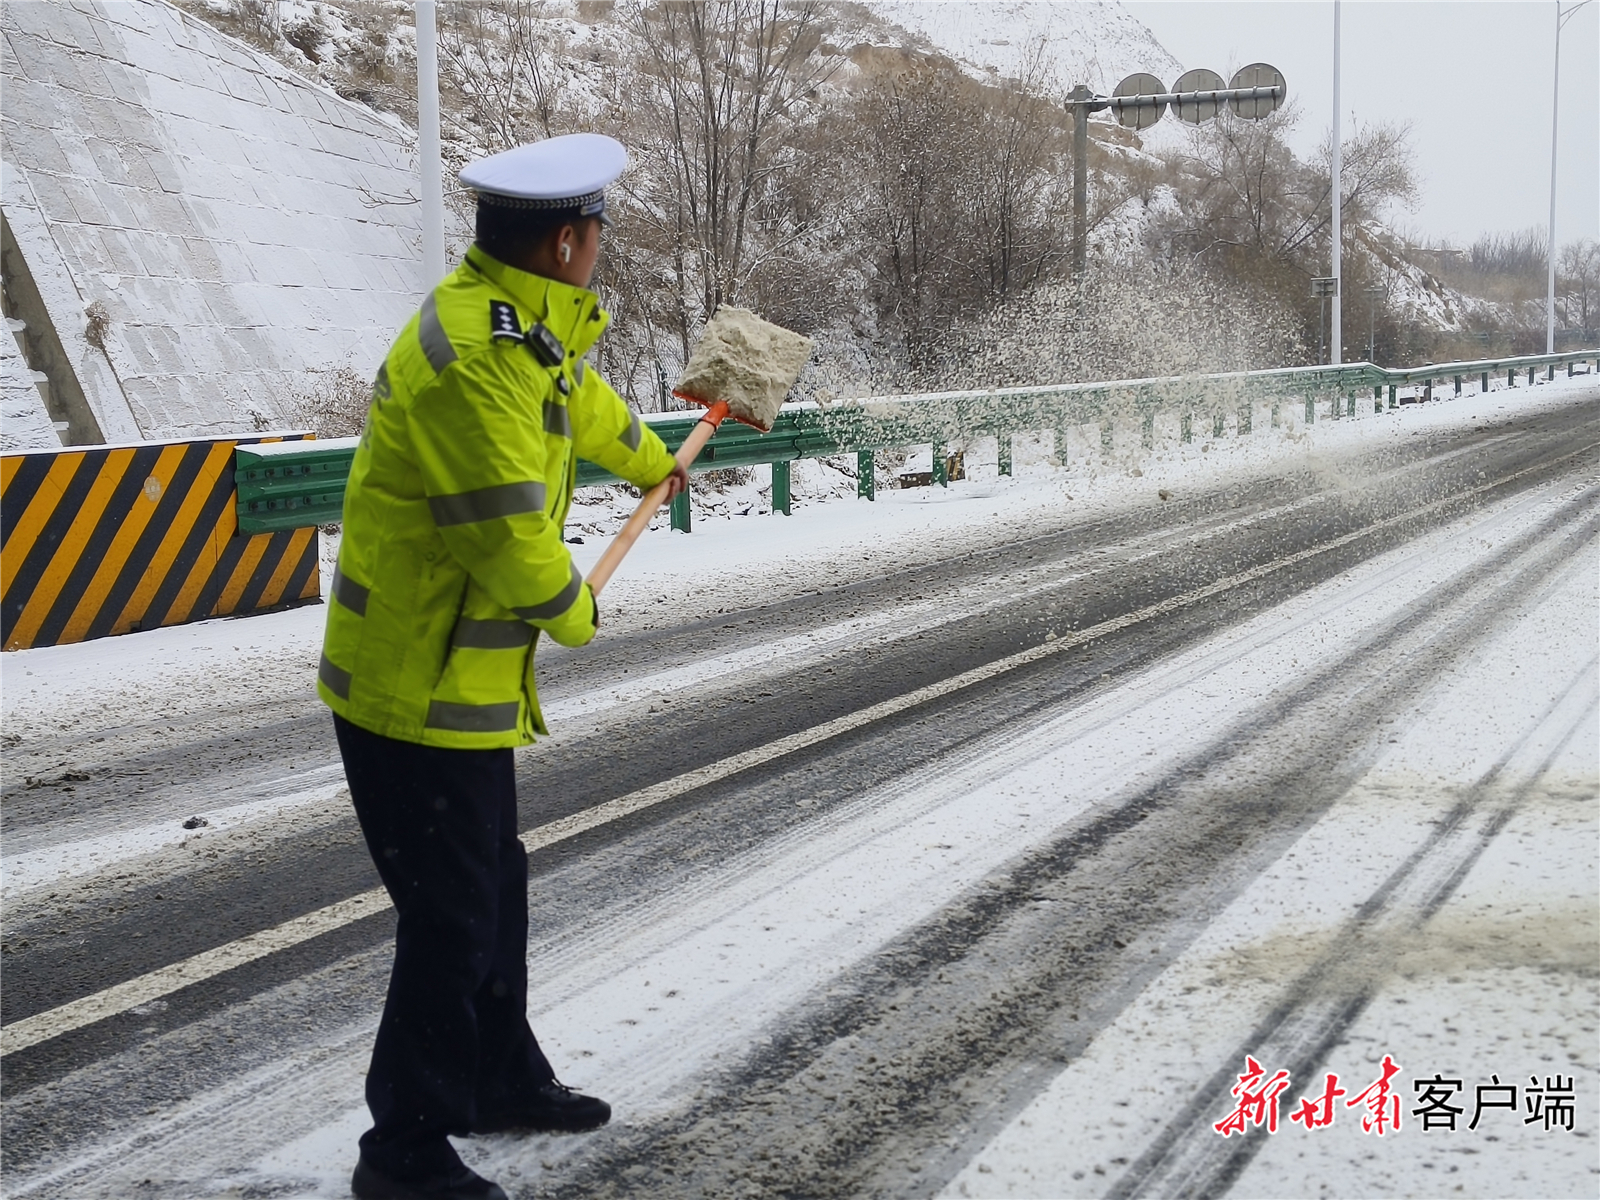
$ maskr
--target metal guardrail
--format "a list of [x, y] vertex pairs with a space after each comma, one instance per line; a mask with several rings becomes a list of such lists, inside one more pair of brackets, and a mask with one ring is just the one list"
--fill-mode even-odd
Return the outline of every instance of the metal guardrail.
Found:
[[239, 527], [247, 534], [336, 523], [342, 519], [344, 491], [359, 438], [353, 437], [300, 443], [287, 442], [239, 447], [236, 453], [235, 473]]
[[[1304, 420], [1315, 420], [1317, 401], [1332, 396], [1329, 416], [1354, 416], [1359, 392], [1368, 392], [1377, 411], [1399, 405], [1398, 389], [1423, 385], [1429, 398], [1435, 382], [1452, 381], [1457, 395], [1470, 375], [1485, 389], [1503, 374], [1511, 387], [1525, 372], [1527, 381], [1587, 362], [1600, 374], [1600, 348], [1554, 354], [1465, 361], [1392, 369], [1365, 363], [1235, 373], [878, 397], [825, 406], [807, 402], [784, 407], [770, 432], [762, 433], [737, 423], [725, 423], [694, 465], [696, 472], [771, 463], [774, 512], [790, 510], [789, 465], [797, 459], [855, 452], [858, 457], [858, 494], [870, 498], [874, 495], [874, 450], [931, 443], [934, 483], [945, 484], [942, 448], [958, 438], [997, 437], [1000, 474], [1011, 474], [1011, 438], [1019, 433], [1100, 423], [1103, 444], [1110, 449], [1113, 421], [1138, 417], [1145, 447], [1153, 445], [1155, 416], [1161, 412], [1177, 412], [1182, 440], [1191, 440], [1195, 419], [1210, 420], [1211, 436], [1222, 436], [1230, 414], [1239, 433], [1249, 433], [1256, 401], [1304, 400]], [[320, 441], [313, 450], [287, 445], [239, 447], [237, 469], [239, 526], [245, 533], [266, 532], [337, 522], [341, 516], [343, 489], [358, 438]], [[696, 412], [649, 414], [643, 419], [675, 451], [699, 419]], [[576, 484], [586, 486], [621, 482], [614, 476], [580, 459]], [[672, 505], [673, 528], [689, 528], [689, 499], [682, 495]]]

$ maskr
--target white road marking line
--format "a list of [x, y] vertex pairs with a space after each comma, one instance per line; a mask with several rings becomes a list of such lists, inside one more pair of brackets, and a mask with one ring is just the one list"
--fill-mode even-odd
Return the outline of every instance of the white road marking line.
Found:
[[[1527, 474], [1550, 469], [1554, 464], [1540, 463], [1508, 476], [1431, 502], [1294, 553], [1018, 653], [604, 803], [528, 831], [521, 836], [529, 852], [548, 847], [747, 770], [1124, 629], [1179, 610], [1445, 506], [1503, 486]], [[0, 1027], [0, 1056], [7, 1055], [107, 1018], [248, 963], [338, 929], [375, 912], [388, 897], [380, 887], [71, 1002]], [[1589, 453], [1591, 446], [1585, 446], [1555, 463]]]

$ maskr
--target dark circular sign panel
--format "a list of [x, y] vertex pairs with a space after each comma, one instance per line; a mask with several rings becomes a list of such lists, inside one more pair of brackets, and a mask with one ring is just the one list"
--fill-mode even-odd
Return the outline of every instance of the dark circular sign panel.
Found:
[[1249, 119], [1262, 119], [1280, 107], [1286, 97], [1286, 82], [1283, 75], [1273, 66], [1263, 63], [1255, 63], [1241, 68], [1234, 76], [1229, 86], [1233, 89], [1254, 89], [1276, 88], [1276, 95], [1262, 95], [1249, 99], [1235, 99], [1230, 102], [1236, 115]]
[[[1125, 106], [1114, 106], [1118, 122], [1125, 127], [1140, 131], [1156, 123], [1166, 111], [1166, 102]], [[1152, 96], [1164, 93], [1166, 88], [1160, 79], [1148, 73], [1134, 73], [1119, 83], [1113, 93], [1113, 97]]]
[[[1224, 79], [1215, 72], [1201, 67], [1184, 73], [1173, 85], [1172, 92], [1177, 93], [1214, 92], [1225, 89]], [[1199, 99], [1181, 99], [1172, 105], [1175, 115], [1185, 122], [1197, 124], [1213, 119], [1221, 109], [1222, 101], [1215, 98]]]

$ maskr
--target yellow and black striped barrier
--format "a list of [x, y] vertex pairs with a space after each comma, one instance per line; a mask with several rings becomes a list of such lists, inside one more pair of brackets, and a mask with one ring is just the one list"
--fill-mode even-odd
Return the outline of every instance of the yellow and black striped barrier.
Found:
[[68, 643], [214, 617], [247, 613], [321, 597], [315, 527], [252, 536], [238, 532], [234, 463], [236, 446], [284, 438], [237, 437], [0, 455], [0, 640], [6, 650]]

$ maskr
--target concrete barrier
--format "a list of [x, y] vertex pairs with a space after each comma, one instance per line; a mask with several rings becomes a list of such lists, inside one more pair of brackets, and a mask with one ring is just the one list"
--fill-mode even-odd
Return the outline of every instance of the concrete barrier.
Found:
[[239, 532], [234, 465], [238, 445], [305, 438], [297, 433], [63, 449], [0, 455], [0, 640], [6, 650], [68, 643], [208, 618], [253, 612], [321, 598], [316, 529], [305, 528], [252, 536]]

